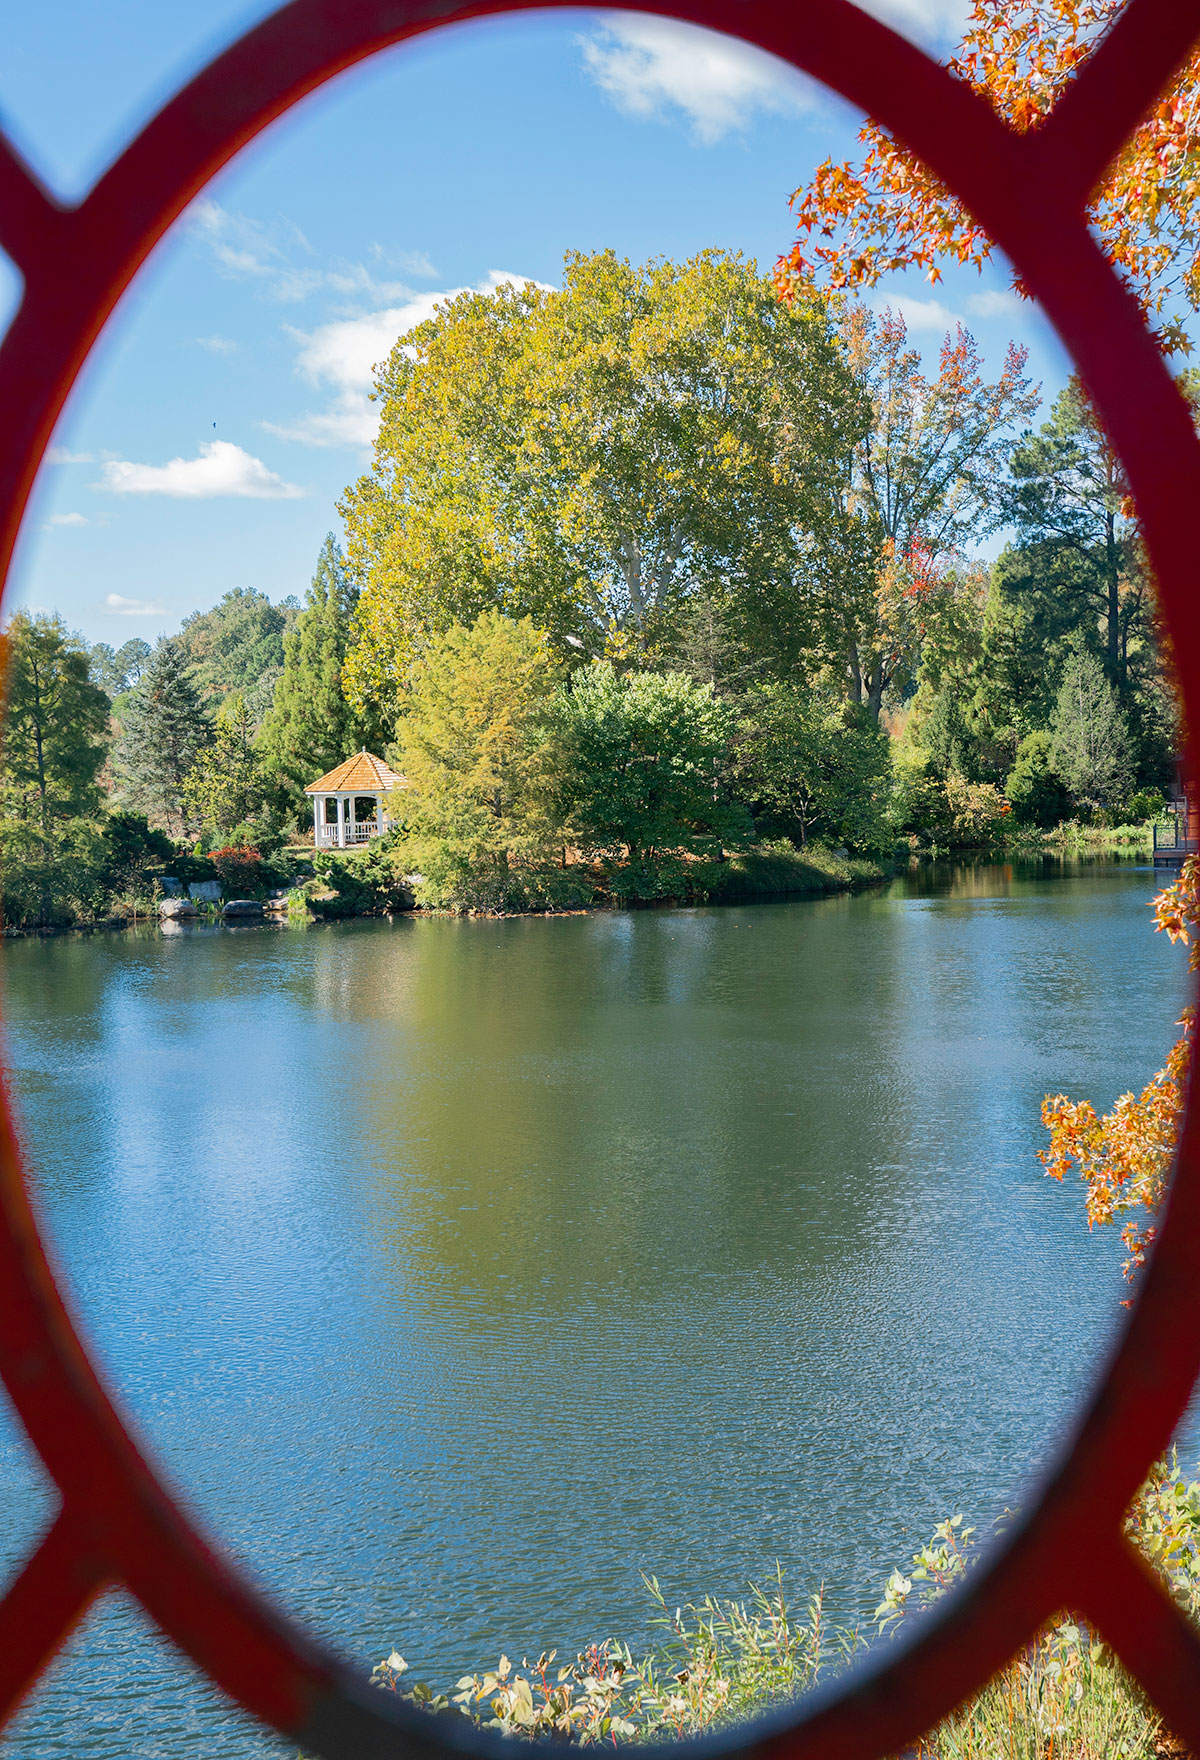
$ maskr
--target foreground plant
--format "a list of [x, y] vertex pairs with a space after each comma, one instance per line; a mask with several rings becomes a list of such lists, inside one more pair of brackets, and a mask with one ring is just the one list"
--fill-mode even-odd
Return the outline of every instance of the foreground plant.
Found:
[[[684, 1738], [749, 1717], [840, 1673], [870, 1645], [862, 1628], [828, 1622], [823, 1589], [793, 1607], [780, 1574], [768, 1590], [752, 1589], [746, 1601], [715, 1598], [669, 1610], [656, 1578], [644, 1578], [666, 1636], [661, 1646], [635, 1661], [628, 1644], [613, 1638], [594, 1644], [561, 1666], [553, 1649], [517, 1666], [504, 1654], [494, 1669], [462, 1676], [447, 1694], [407, 1680], [407, 1662], [395, 1650], [373, 1670], [372, 1684], [425, 1709], [524, 1739], [553, 1738], [585, 1743]], [[1066, 1617], [1050, 1623], [1007, 1668], [917, 1746], [922, 1760], [1162, 1760], [1183, 1755], [1108, 1648], [1081, 1623]], [[1200, 1616], [1200, 1483], [1185, 1480], [1174, 1456], [1157, 1464], [1130, 1510], [1125, 1528], [1189, 1615]], [[904, 1569], [892, 1570], [871, 1620], [879, 1641], [952, 1588], [979, 1558], [975, 1533], [960, 1514], [941, 1523]]]

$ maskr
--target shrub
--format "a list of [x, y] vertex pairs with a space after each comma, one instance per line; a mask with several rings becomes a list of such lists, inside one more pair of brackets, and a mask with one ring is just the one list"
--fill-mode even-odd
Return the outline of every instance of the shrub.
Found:
[[1018, 823], [1050, 829], [1067, 818], [1072, 810], [1071, 796], [1054, 763], [1052, 737], [1047, 731], [1036, 731], [1026, 735], [1018, 747], [1014, 764], [1005, 782], [1005, 793], [1011, 805], [1014, 818]]
[[258, 848], [245, 844], [234, 844], [212, 851], [209, 858], [226, 893], [231, 896], [248, 896], [262, 886], [262, 856]]

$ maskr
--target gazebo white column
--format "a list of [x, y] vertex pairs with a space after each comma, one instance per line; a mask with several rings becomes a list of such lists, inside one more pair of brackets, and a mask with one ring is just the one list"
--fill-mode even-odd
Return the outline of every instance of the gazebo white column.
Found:
[[338, 793], [337, 799], [338, 813], [338, 848], [346, 848], [346, 797]]

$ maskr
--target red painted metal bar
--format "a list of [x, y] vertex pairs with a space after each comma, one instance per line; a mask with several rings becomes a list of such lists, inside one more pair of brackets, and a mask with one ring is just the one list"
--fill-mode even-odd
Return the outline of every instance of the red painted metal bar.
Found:
[[5, 1721], [17, 1707], [105, 1585], [106, 1571], [89, 1544], [86, 1524], [77, 1523], [63, 1511], [57, 1518], [6, 1593], [3, 1601], [4, 1643], [0, 1650], [0, 1722]]
[[[1192, 580], [1190, 510], [1200, 499], [1200, 449], [1190, 420], [1133, 302], [1079, 219], [1087, 190], [1200, 35], [1199, 0], [1135, 0], [1037, 133], [1016, 137], [967, 86], [845, 0], [809, 0], [801, 9], [768, 0], [660, 0], [653, 11], [734, 34], [792, 61], [883, 122], [955, 190], [1024, 276], [1073, 354], [1129, 472], [1176, 649], [1191, 726], [1200, 726], [1200, 613]], [[26, 1430], [70, 1508], [0, 1607], [0, 1652], [28, 1658], [8, 1676], [10, 1700], [103, 1580], [124, 1583], [165, 1631], [244, 1707], [329, 1759], [508, 1752], [479, 1731], [440, 1727], [368, 1688], [266, 1603], [196, 1530], [152, 1469], [92, 1366], [52, 1275], [24, 1186], [17, 1143], [7, 1121], [0, 1130], [0, 1369]], [[1200, 1173], [1196, 1122], [1188, 1116], [1174, 1190], [1152, 1266], [1120, 1346], [1058, 1466], [1002, 1550], [914, 1634], [835, 1693], [699, 1745], [706, 1750], [866, 1760], [903, 1747], [980, 1685], [1052, 1614], [1067, 1605], [1092, 1613], [1184, 1738], [1200, 1750], [1200, 1694], [1193, 1692], [1195, 1644], [1166, 1600], [1134, 1570], [1119, 1540], [1121, 1511], [1180, 1416], [1200, 1365]], [[446, 24], [552, 3], [548, 0], [293, 0], [206, 67], [150, 122], [76, 210], [58, 206], [0, 139], [0, 239], [26, 278], [25, 296], [0, 353], [0, 566], [6, 570], [36, 468], [84, 358], [145, 257], [206, 181], [257, 133], [328, 78], [384, 47]]]

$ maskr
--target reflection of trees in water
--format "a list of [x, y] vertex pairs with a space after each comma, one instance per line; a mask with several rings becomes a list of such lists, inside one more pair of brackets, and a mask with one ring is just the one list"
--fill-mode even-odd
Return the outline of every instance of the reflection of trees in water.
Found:
[[863, 962], [855, 916], [870, 922], [870, 901], [726, 912], [663, 912], [527, 921], [419, 922], [404, 949], [402, 981], [369, 975], [365, 940], [340, 976], [319, 972], [318, 995], [377, 1018], [394, 1002], [390, 1051], [373, 1060], [370, 1090], [360, 1092], [357, 1114], [375, 1142], [369, 1170], [380, 1235], [400, 1282], [435, 1306], [444, 1325], [459, 1308], [477, 1326], [481, 1309], [509, 1313], [518, 1301], [555, 1314], [585, 1298], [605, 1309], [689, 1300], [698, 1276], [744, 1272], [798, 1281], [876, 1236], [897, 1202], [893, 1137], [910, 1135], [912, 1099], [896, 1080], [891, 1032], [897, 975], [887, 935]]

